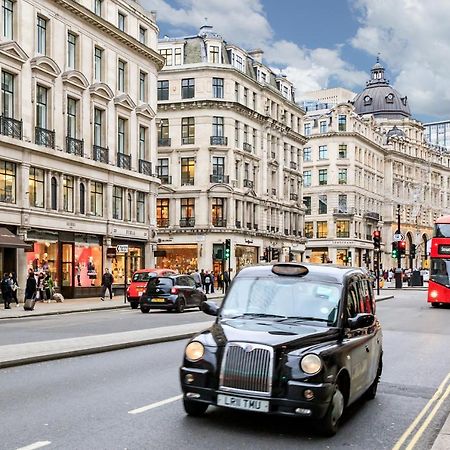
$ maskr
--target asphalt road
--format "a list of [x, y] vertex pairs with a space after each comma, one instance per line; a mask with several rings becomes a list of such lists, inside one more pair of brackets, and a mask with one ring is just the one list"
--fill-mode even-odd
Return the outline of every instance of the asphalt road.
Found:
[[[378, 312], [384, 327], [384, 371], [376, 401], [360, 402], [348, 411], [339, 433], [334, 438], [326, 439], [314, 434], [309, 424], [298, 420], [243, 413], [219, 408], [210, 408], [205, 417], [196, 419], [185, 416], [179, 398], [178, 371], [185, 342], [174, 342], [0, 370], [0, 420], [1, 426], [0, 449], [16, 449], [40, 442], [49, 444], [41, 448], [74, 449], [240, 449], [302, 449], [391, 449], [433, 395], [438, 386], [450, 370], [450, 355], [448, 348], [450, 309], [430, 309], [424, 300], [424, 292], [409, 292], [396, 293], [396, 298], [378, 303]], [[428, 450], [450, 410], [449, 401], [443, 403], [415, 448]], [[128, 412], [149, 405], [153, 406], [133, 415]]]
[[[139, 310], [133, 310], [129, 308], [105, 310], [58, 315], [2, 320], [0, 326], [0, 345], [52, 340], [129, 331], [206, 321], [211, 318], [196, 308], [187, 310], [181, 314], [158, 310], [153, 310], [148, 314], [144, 314]], [[219, 302], [221, 300], [213, 300]]]

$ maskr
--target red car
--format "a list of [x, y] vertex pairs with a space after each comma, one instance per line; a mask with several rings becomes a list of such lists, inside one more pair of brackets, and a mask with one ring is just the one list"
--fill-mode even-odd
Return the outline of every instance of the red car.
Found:
[[160, 276], [167, 276], [174, 275], [178, 272], [170, 269], [147, 268], [136, 271], [133, 275], [132, 280], [130, 284], [127, 289], [127, 299], [132, 309], [137, 309], [139, 305], [140, 298], [145, 291], [148, 281], [150, 277], [150, 273], [156, 274]]

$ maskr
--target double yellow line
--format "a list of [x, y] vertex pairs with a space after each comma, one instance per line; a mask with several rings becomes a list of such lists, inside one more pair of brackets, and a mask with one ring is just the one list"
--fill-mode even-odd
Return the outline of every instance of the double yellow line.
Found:
[[[417, 443], [445, 400], [450, 394], [450, 386], [449, 382], [450, 378], [450, 372], [439, 386], [435, 393], [422, 410], [396, 443], [392, 450], [398, 450], [402, 449], [407, 450], [412, 450]], [[418, 426], [423, 419], [423, 421], [419, 428]], [[405, 443], [409, 440], [408, 444]]]

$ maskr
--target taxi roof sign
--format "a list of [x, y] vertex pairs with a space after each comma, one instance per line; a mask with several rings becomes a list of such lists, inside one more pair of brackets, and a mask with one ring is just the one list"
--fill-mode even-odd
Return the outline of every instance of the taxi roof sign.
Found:
[[290, 276], [305, 276], [309, 272], [308, 268], [304, 266], [299, 264], [285, 263], [277, 263], [279, 264], [274, 264], [272, 268], [272, 272], [277, 275]]

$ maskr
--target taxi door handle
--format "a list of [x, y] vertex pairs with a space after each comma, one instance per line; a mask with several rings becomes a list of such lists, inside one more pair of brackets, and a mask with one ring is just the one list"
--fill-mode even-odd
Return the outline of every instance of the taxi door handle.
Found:
[[365, 348], [366, 352], [370, 352], [369, 346], [366, 345]]

